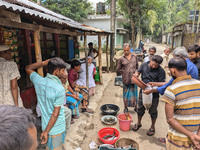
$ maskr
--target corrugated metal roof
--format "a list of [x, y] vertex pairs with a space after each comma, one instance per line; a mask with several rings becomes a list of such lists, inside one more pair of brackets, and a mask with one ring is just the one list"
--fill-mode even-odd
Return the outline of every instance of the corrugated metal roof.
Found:
[[[67, 25], [73, 28], [75, 28], [81, 30], [97, 32], [113, 33], [112, 32], [103, 30], [96, 28], [88, 26], [73, 20], [60, 14], [54, 12], [34, 2], [26, 0], [10, 0], [8, 2], [5, 0], [0, 0], [0, 7], [6, 8], [7, 9], [11, 9], [12, 11], [16, 11], [18, 12], [27, 14], [31, 16], [38, 17], [38, 18], [50, 21], [63, 25]], [[11, 1], [13, 2], [11, 4], [10, 1]]]

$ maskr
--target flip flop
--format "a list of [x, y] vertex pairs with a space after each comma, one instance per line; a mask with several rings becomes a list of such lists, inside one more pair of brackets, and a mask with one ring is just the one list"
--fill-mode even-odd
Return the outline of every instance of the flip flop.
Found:
[[127, 107], [126, 109], [125, 107], [124, 112], [124, 113], [128, 113], [129, 112]]
[[[142, 125], [139, 125], [135, 124], [133, 129], [133, 126], [132, 129], [134, 131], [138, 131], [140, 127], [141, 129]], [[134, 128], [135, 128], [135, 129], [134, 130]]]
[[158, 141], [164, 144], [166, 144], [166, 139], [164, 138], [158, 138]]
[[[75, 119], [79, 119], [79, 116], [77, 115], [73, 115], [72, 118]], [[77, 118], [75, 117], [78, 116]]]
[[[146, 134], [149, 136], [153, 136], [155, 133], [155, 129], [154, 131], [152, 129], [151, 131], [151, 127], [147, 132]], [[152, 134], [149, 133], [154, 132]]]
[[82, 108], [82, 112], [92, 113], [93, 115], [94, 111], [89, 108]]
[[72, 117], [70, 124], [74, 124], [75, 123]]

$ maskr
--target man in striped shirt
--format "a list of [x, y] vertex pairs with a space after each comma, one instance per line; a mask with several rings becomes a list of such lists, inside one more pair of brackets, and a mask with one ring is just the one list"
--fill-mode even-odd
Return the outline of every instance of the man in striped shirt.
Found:
[[163, 97], [162, 98], [163, 101], [166, 102], [165, 107], [166, 116], [169, 127], [167, 136], [166, 141], [166, 146], [167, 150], [192, 150], [192, 144], [196, 148], [200, 148], [200, 133], [198, 137], [198, 135], [200, 122], [200, 81], [194, 79], [189, 75], [187, 75], [187, 63], [185, 59], [178, 57], [173, 57], [169, 62], [169, 66], [170, 72], [174, 80], [172, 84], [166, 89]]

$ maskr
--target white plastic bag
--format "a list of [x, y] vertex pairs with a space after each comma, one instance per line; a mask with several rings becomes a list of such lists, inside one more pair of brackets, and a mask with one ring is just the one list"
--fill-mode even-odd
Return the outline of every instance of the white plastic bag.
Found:
[[[149, 110], [150, 106], [151, 108], [153, 96], [151, 92], [149, 95], [144, 94], [142, 89], [142, 98], [144, 107], [148, 110]], [[144, 90], [151, 89], [153, 88], [149, 86]]]

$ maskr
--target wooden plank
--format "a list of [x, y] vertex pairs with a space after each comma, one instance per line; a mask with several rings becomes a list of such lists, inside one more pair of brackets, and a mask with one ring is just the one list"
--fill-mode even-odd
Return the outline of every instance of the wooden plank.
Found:
[[[85, 32], [84, 37], [84, 43], [85, 53], [86, 67], [86, 84], [89, 90], [89, 80], [88, 67], [88, 58], [87, 45], [87, 37]], [[89, 99], [89, 94], [88, 97]]]
[[59, 38], [59, 34], [56, 34], [55, 32], [54, 37], [55, 45], [57, 53], [56, 51], [57, 54], [57, 57], [60, 57], [60, 47]]
[[66, 35], [66, 47], [67, 55], [67, 59], [69, 59], [69, 37], [70, 36]]
[[[1, 26], [5, 26], [13, 28], [21, 29], [25, 29], [34, 31], [39, 30], [39, 25], [30, 24], [28, 23], [23, 23], [23, 22], [21, 23], [9, 20], [4, 18], [0, 18], [0, 24]], [[41, 27], [40, 31], [43, 32], [47, 32], [61, 34], [75, 36], [77, 36], [77, 33], [75, 32], [71, 32], [67, 30], [62, 30], [54, 29], [47, 27], [41, 26]]]
[[29, 64], [32, 64], [32, 56], [31, 49], [30, 40], [29, 31], [31, 30], [26, 30], [26, 29], [22, 32], [24, 32], [24, 47], [25, 49], [23, 50], [27, 51], [28, 56], [29, 60]]
[[22, 29], [33, 30], [37, 30], [40, 28], [38, 27], [40, 26], [26, 23], [21, 23], [9, 20], [4, 18], [0, 18], [0, 24], [1, 26], [5, 26], [15, 28]]
[[106, 58], [107, 68], [107, 72], [109, 72], [109, 68], [108, 59], [108, 50], [109, 38], [109, 34], [106, 38]]
[[[40, 27], [39, 29], [34, 31], [34, 44], [35, 48], [36, 62], [42, 62], [41, 48], [40, 45]], [[41, 68], [37, 69], [38, 74], [42, 76], [43, 76], [43, 67], [39, 67]]]
[[46, 32], [60, 34], [68, 35], [73, 36], [77, 36], [77, 33], [75, 32], [71, 32], [67, 30], [62, 30], [54, 29], [42, 26], [41, 30], [42, 32]]
[[100, 84], [103, 84], [102, 75], [102, 56], [101, 43], [101, 37], [102, 36], [98, 35], [98, 40], [99, 54], [98, 58], [99, 60], [99, 74], [100, 80]]
[[[86, 32], [86, 35], [94, 36], [99, 35], [106, 36], [111, 34], [113, 33], [109, 33], [99, 32]], [[84, 33], [77, 33], [77, 37], [78, 36], [84, 35]]]
[[43, 32], [43, 39], [44, 49], [46, 60], [47, 58], [47, 45], [46, 32]]

